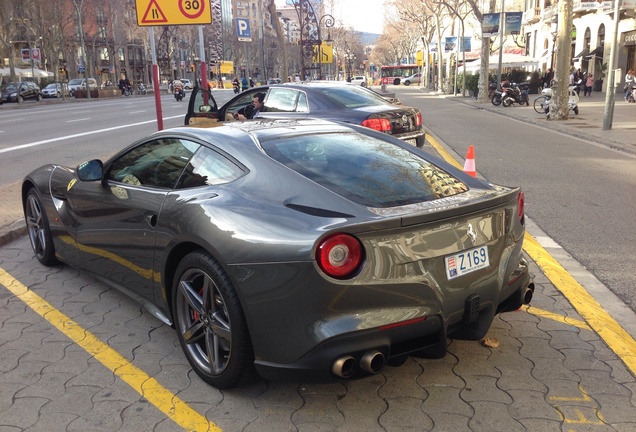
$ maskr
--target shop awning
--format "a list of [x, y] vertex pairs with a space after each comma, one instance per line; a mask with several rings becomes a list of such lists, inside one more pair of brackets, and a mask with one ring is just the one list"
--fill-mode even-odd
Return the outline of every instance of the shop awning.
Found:
[[597, 58], [602, 60], [604, 51], [604, 47], [602, 46], [598, 46], [593, 50], [589, 53], [589, 54], [585, 56], [585, 59], [589, 60], [593, 58]]
[[573, 59], [577, 59], [588, 55], [589, 54], [589, 50], [588, 48], [584, 48], [579, 54], [573, 57]]

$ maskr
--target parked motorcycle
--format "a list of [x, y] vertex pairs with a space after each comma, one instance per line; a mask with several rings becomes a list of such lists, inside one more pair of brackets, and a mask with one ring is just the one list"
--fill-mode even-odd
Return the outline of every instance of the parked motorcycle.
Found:
[[122, 87], [122, 94], [125, 96], [129, 96], [133, 94], [133, 91], [131, 86], [129, 85]]
[[174, 91], [174, 96], [176, 100], [176, 101], [180, 102], [184, 97], [185, 96], [185, 92], [183, 89], [177, 88]]
[[501, 105], [505, 95], [510, 89], [510, 84], [508, 81], [504, 80], [501, 83], [501, 87], [497, 89], [498, 88], [495, 89], [493, 94], [491, 97], [491, 101], [493, 105], [497, 106]]
[[[548, 114], [550, 101], [553, 95], [552, 88], [546, 88], [542, 90], [542, 95], [536, 98], [534, 102], [534, 108], [537, 113], [542, 114]], [[580, 80], [574, 85], [568, 87], [568, 109], [574, 111], [575, 116], [579, 114], [579, 110], [578, 106], [580, 86], [583, 81]]]
[[146, 95], [147, 93], [147, 91], [145, 85], [142, 83], [138, 83], [137, 88], [137, 94], [140, 95]]
[[528, 96], [529, 92], [529, 85], [525, 83], [520, 84], [512, 83], [511, 87], [506, 92], [502, 99], [502, 104], [504, 107], [508, 107], [515, 103], [522, 105], [524, 104], [529, 106], [529, 100]]

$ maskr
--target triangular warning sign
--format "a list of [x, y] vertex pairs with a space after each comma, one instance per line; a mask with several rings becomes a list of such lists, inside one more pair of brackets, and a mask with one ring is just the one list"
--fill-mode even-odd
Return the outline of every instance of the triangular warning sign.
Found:
[[142, 24], [161, 23], [165, 23], [168, 21], [166, 17], [162, 11], [157, 3], [157, 0], [150, 0], [148, 7], [145, 12], [143, 17], [141, 21]]

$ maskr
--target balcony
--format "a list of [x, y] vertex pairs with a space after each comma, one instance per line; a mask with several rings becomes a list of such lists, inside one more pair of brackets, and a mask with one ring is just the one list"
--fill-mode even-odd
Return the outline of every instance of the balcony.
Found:
[[585, 15], [589, 13], [595, 13], [599, 7], [599, 3], [593, 1], [589, 1], [575, 0], [573, 3], [573, 13], [575, 17], [579, 17]]
[[533, 9], [529, 9], [524, 12], [523, 20], [523, 24], [527, 25], [532, 24], [533, 24], [539, 21], [541, 17], [541, 9], [537, 7]]
[[544, 8], [541, 14], [541, 21], [546, 24], [550, 24], [552, 22], [556, 19], [556, 7], [554, 6], [551, 6]]

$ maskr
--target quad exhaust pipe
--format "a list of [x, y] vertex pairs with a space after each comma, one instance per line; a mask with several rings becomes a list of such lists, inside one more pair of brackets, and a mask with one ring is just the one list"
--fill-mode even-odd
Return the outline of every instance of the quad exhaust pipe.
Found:
[[350, 378], [355, 374], [357, 367], [366, 372], [372, 374], [377, 374], [382, 370], [386, 362], [385, 355], [376, 350], [370, 350], [363, 354], [358, 363], [354, 357], [350, 355], [343, 356], [334, 361], [332, 368], [332, 373], [337, 376], [343, 378]]

